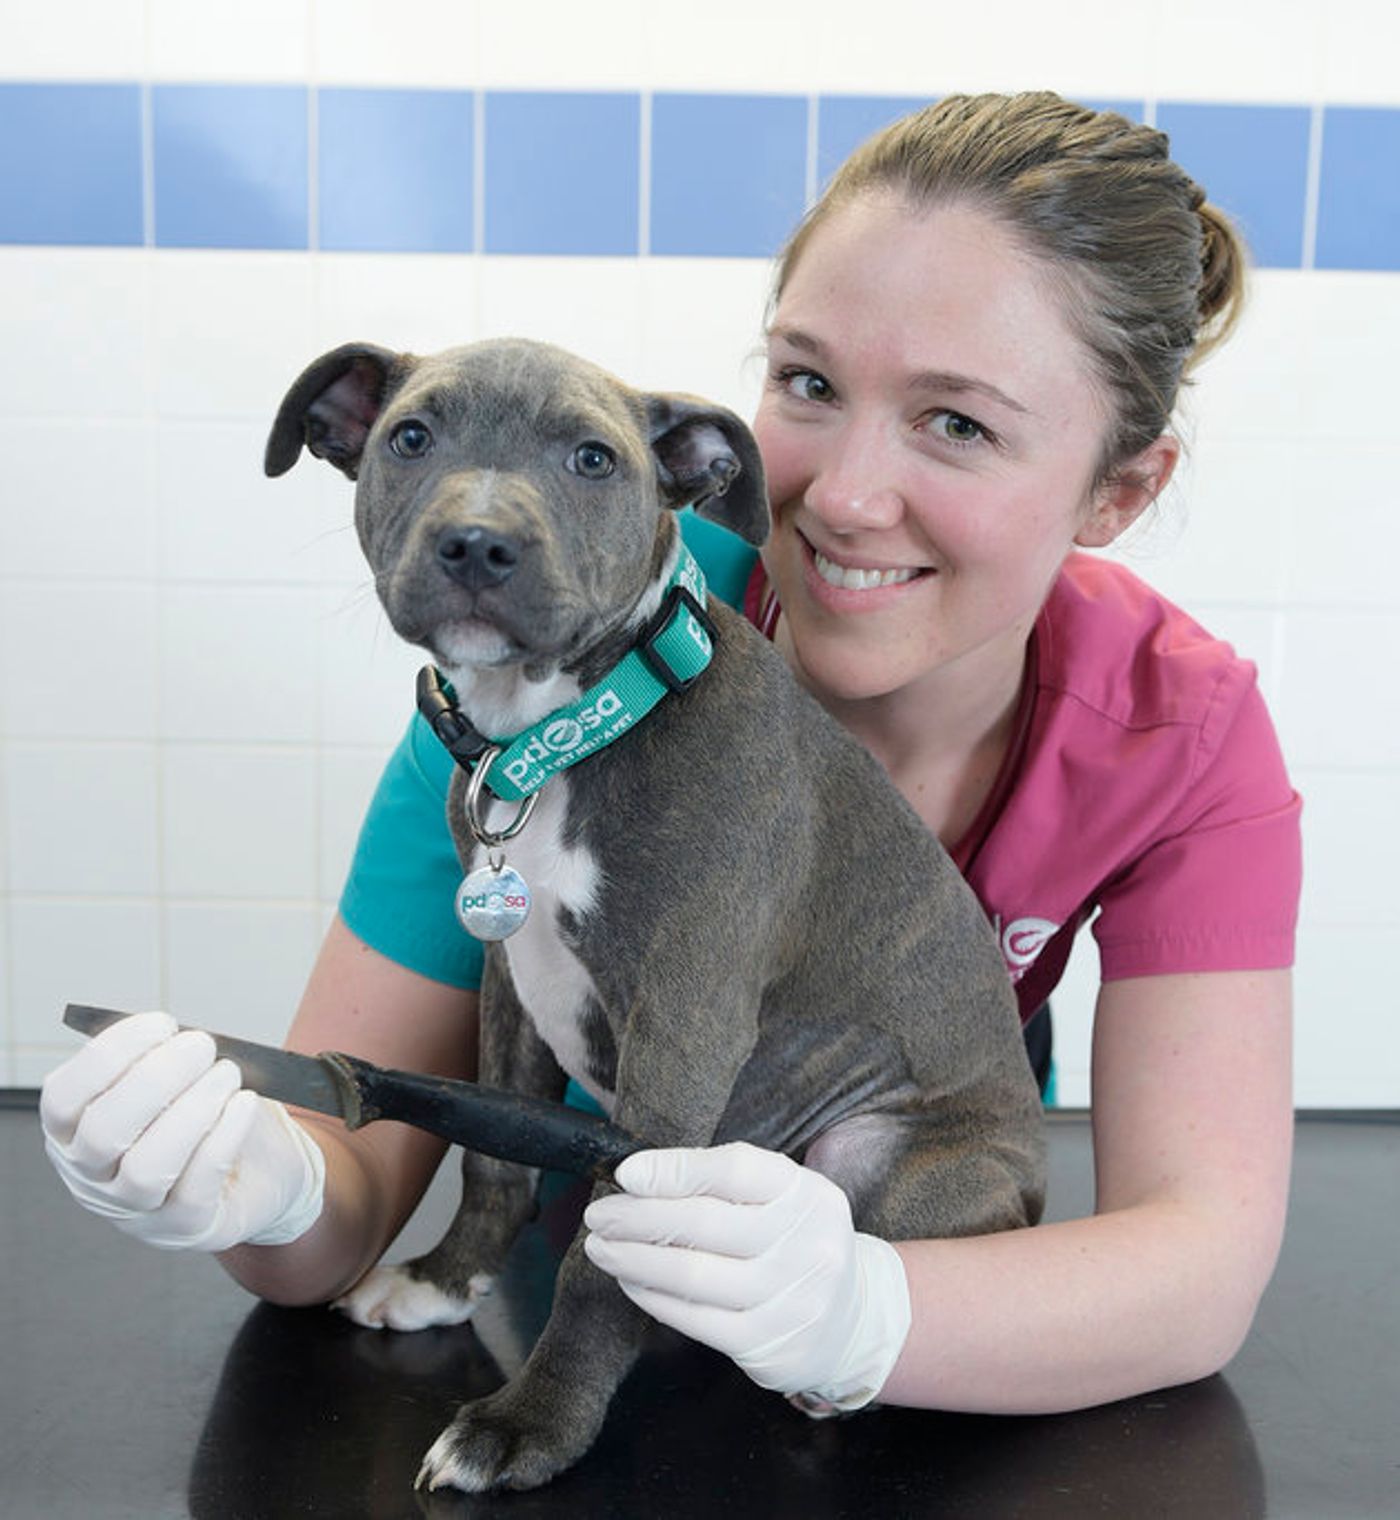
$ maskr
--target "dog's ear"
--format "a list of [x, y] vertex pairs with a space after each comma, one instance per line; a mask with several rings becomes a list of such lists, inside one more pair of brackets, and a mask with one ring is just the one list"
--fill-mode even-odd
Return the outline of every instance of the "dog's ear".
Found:
[[366, 343], [348, 343], [315, 360], [292, 385], [280, 407], [267, 442], [264, 465], [267, 476], [281, 476], [295, 464], [304, 445], [313, 455], [327, 460], [351, 479], [355, 479], [366, 439], [384, 404], [416, 362], [413, 357]]
[[762, 460], [751, 430], [735, 413], [699, 398], [670, 394], [647, 396], [650, 437], [663, 502], [676, 509], [691, 504], [698, 515], [720, 523], [754, 545], [762, 544], [769, 534], [770, 518]]

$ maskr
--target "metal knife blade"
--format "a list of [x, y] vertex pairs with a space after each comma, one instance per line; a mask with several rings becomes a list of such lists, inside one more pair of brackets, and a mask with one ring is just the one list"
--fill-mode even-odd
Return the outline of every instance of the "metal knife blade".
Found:
[[[558, 1103], [483, 1087], [476, 1083], [384, 1068], [345, 1053], [328, 1052], [312, 1057], [209, 1031], [219, 1056], [235, 1061], [246, 1087], [263, 1095], [343, 1119], [351, 1130], [381, 1118], [406, 1122], [455, 1143], [501, 1159], [597, 1177], [607, 1176], [625, 1156], [645, 1147], [645, 1142], [606, 1120]], [[68, 1004], [62, 1022], [81, 1033], [94, 1036], [129, 1013], [90, 1005]]]
[[[210, 1032], [219, 1058], [232, 1059], [242, 1072], [244, 1085], [256, 1092], [329, 1115], [345, 1118], [345, 1097], [339, 1081], [320, 1059]], [[64, 1024], [84, 1035], [93, 1036], [130, 1014], [119, 1010], [68, 1003], [63, 1016]]]

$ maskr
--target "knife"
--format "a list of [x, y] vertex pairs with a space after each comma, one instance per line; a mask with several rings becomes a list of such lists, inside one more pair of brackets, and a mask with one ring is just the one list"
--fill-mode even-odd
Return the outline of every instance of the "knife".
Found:
[[[384, 1068], [343, 1052], [326, 1052], [310, 1056], [211, 1032], [219, 1057], [233, 1060], [242, 1073], [243, 1086], [266, 1096], [340, 1118], [351, 1131], [382, 1118], [404, 1122], [468, 1148], [501, 1159], [603, 1179], [629, 1154], [644, 1148], [646, 1143], [608, 1120], [550, 1101], [485, 1087], [472, 1082]], [[119, 1010], [69, 1003], [62, 1018], [65, 1025], [85, 1035], [93, 1036], [129, 1014]]]

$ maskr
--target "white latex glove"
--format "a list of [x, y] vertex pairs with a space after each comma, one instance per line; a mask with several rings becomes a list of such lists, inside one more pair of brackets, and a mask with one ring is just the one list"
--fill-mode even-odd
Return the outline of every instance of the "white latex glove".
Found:
[[163, 1012], [128, 1017], [104, 1030], [49, 1075], [42, 1087], [40, 1114], [47, 1153], [71, 1193], [83, 1205], [127, 1233], [161, 1248], [220, 1251], [241, 1243], [277, 1245], [299, 1238], [321, 1214], [325, 1161], [319, 1147], [280, 1104], [240, 1088], [239, 1069], [229, 1060], [216, 1060], [213, 1039], [201, 1031], [178, 1032], [175, 1020]]
[[631, 1155], [617, 1168], [616, 1181], [626, 1192], [595, 1201], [585, 1212], [585, 1250], [594, 1263], [615, 1277], [627, 1296], [655, 1318], [728, 1355], [760, 1386], [793, 1395], [805, 1412], [820, 1415], [858, 1408], [876, 1397], [903, 1347], [911, 1320], [907, 1281], [900, 1256], [887, 1242], [854, 1231], [847, 1197], [831, 1180], [776, 1153], [736, 1143], [708, 1149], [651, 1150]]

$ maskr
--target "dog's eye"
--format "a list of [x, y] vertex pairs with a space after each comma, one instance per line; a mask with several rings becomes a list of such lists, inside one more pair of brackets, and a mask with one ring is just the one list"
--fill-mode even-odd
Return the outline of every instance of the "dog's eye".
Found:
[[568, 460], [568, 468], [573, 472], [587, 479], [602, 479], [612, 474], [616, 465], [616, 458], [611, 449], [601, 443], [590, 441], [579, 445]]
[[404, 459], [420, 459], [432, 450], [434, 436], [425, 424], [415, 420], [401, 422], [393, 431], [390, 438], [390, 447], [395, 454]]

